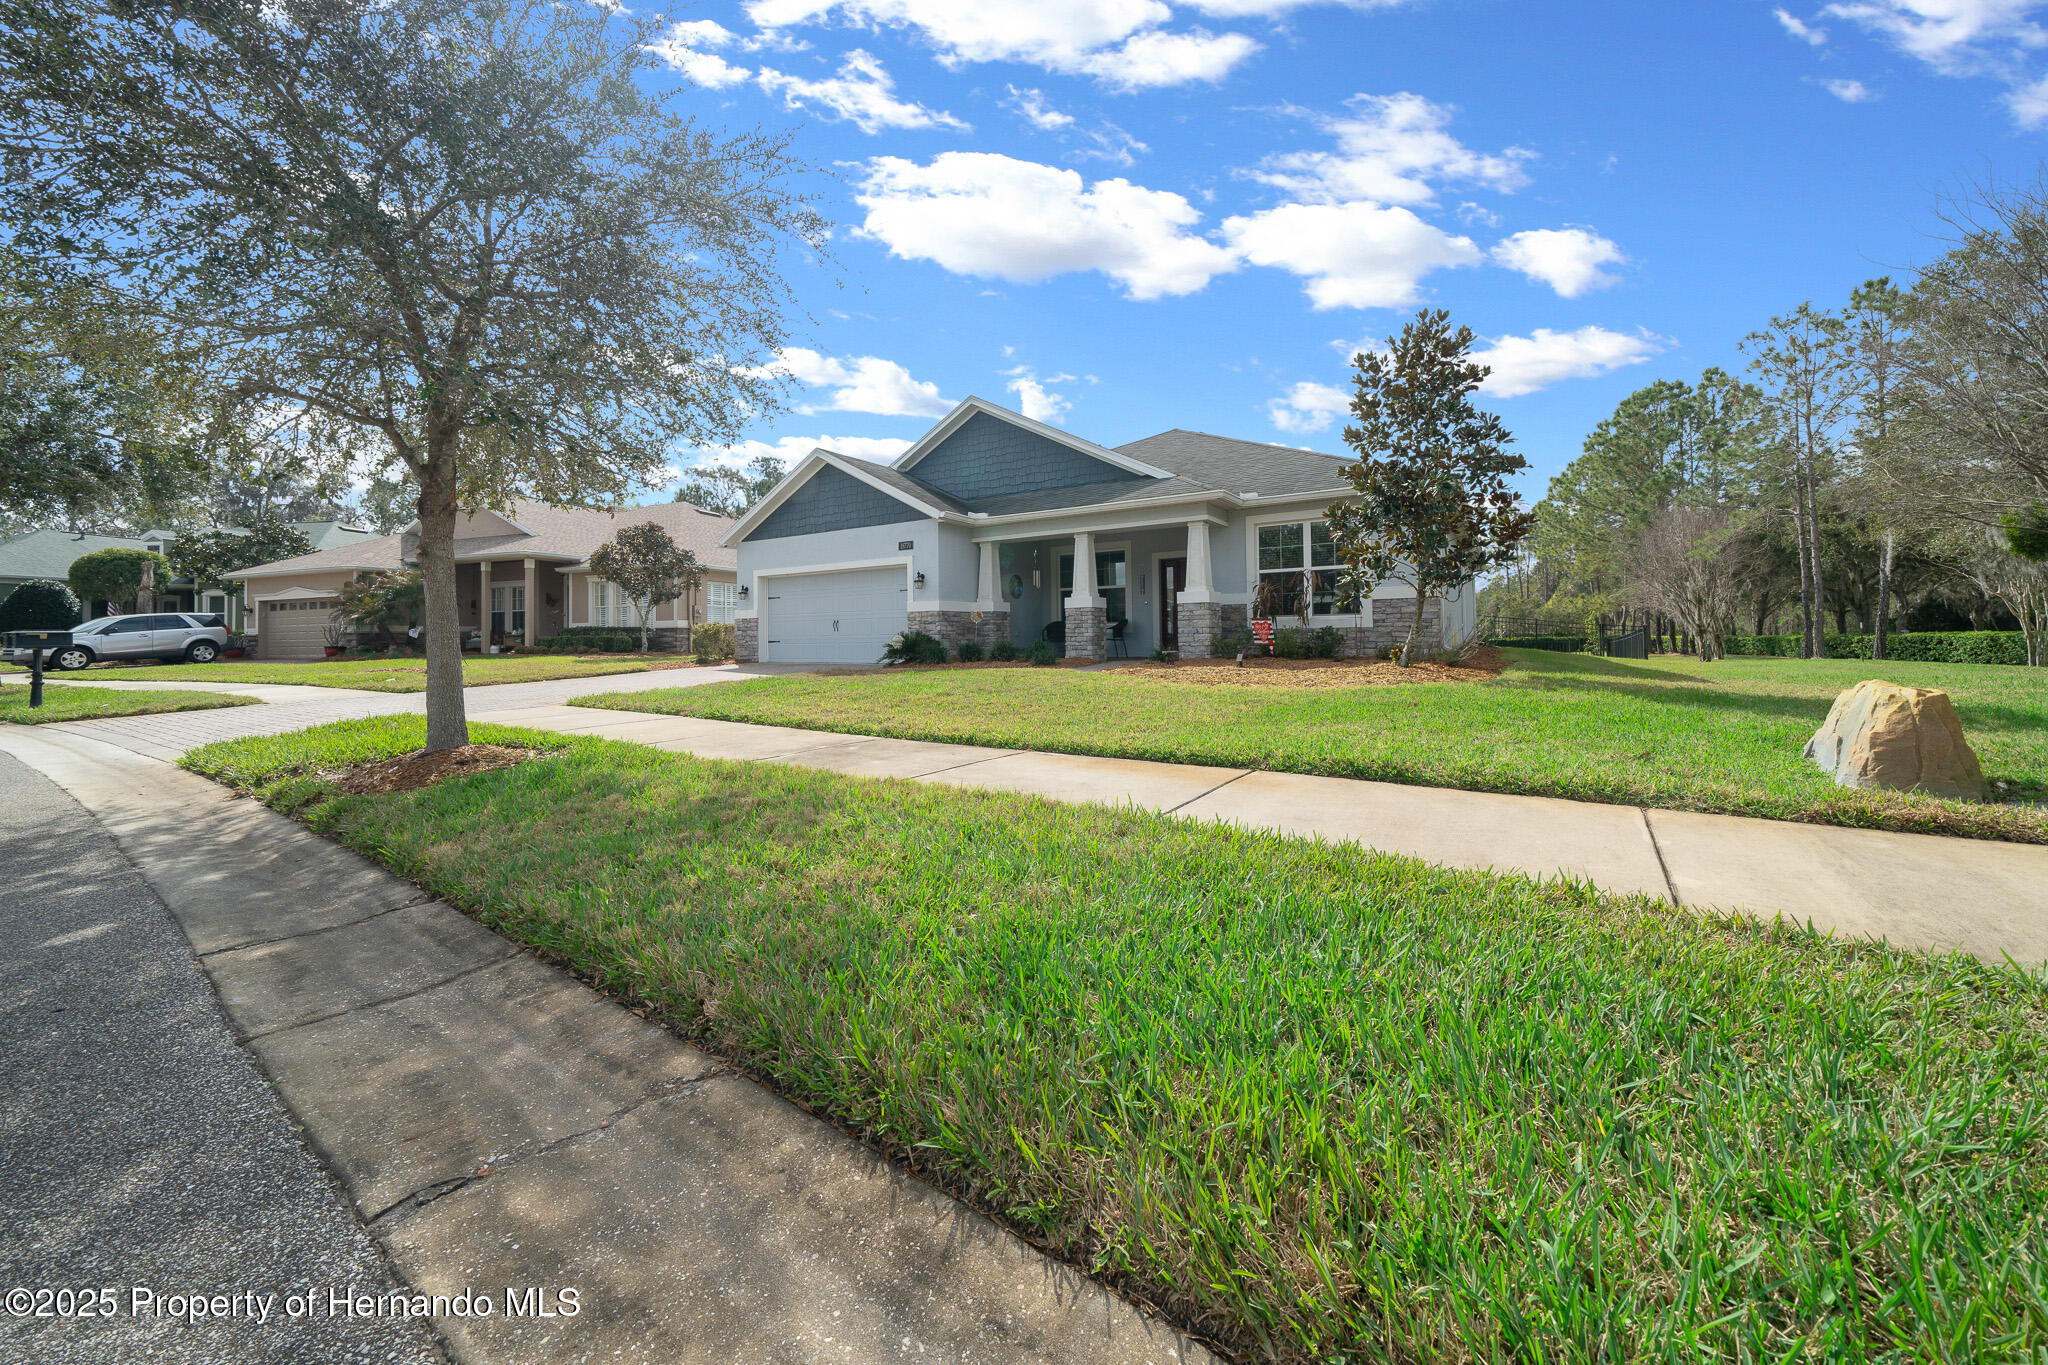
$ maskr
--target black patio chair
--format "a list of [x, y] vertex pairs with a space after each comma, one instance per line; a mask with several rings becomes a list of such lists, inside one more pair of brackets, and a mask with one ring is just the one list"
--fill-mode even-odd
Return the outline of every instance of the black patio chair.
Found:
[[1125, 639], [1128, 621], [1123, 618], [1110, 623], [1108, 633], [1108, 653], [1113, 657], [1119, 656], [1129, 657], [1127, 644]]
[[1042, 639], [1049, 642], [1064, 646], [1066, 638], [1065, 619], [1056, 619], [1047, 623], [1042, 632]]

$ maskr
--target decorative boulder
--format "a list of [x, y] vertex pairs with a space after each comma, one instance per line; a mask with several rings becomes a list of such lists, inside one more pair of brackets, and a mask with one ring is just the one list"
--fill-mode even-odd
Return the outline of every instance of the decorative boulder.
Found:
[[1805, 756], [1831, 774], [1840, 786], [1922, 792], [1929, 795], [1979, 801], [1987, 799], [1987, 787], [1977, 758], [1965, 740], [1958, 717], [1945, 691], [1914, 688], [1873, 680], [1858, 684], [1838, 697], [1824, 723], [1805, 747]]

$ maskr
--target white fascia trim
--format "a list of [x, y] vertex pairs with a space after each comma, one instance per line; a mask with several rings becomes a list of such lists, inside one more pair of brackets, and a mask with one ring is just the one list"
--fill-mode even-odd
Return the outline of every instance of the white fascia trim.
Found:
[[983, 413], [1130, 472], [1150, 477], [1171, 478], [1173, 473], [1102, 446], [970, 394], [894, 462], [893, 468], [905, 473], [974, 414]]
[[860, 467], [862, 463], [820, 447], [814, 449], [769, 494], [746, 513], [717, 543], [721, 548], [736, 548], [755, 528], [822, 467], [829, 465], [935, 520], [958, 521], [961, 515], [925, 502], [913, 494], [884, 482]]
[[755, 570], [755, 580], [876, 568], [899, 567], [910, 570], [913, 561], [908, 554], [878, 558]]
[[285, 568], [260, 567], [230, 572], [223, 576], [232, 579], [244, 580], [273, 577], [290, 577], [316, 573], [343, 572], [388, 572], [387, 566], [362, 564], [323, 564], [316, 566], [304, 566]]
[[[1184, 496], [1130, 501], [1097, 508], [1065, 508], [988, 518], [973, 534], [974, 542], [1014, 540], [1019, 537], [1003, 534], [1006, 528], [1025, 526], [1033, 536], [1059, 534], [1057, 527], [1048, 528], [1035, 525], [1042, 522], [1068, 523], [1082, 530], [1110, 530], [1137, 529], [1202, 520], [1216, 526], [1227, 526], [1228, 518], [1210, 509], [1210, 504], [1238, 505], [1233, 497], [1219, 494], [1193, 500]], [[1125, 519], [1122, 514], [1134, 510], [1150, 513], [1140, 520]], [[1182, 515], [1172, 515], [1165, 510], [1178, 506], [1186, 509]]]
[[340, 598], [340, 589], [320, 589], [305, 587], [296, 587], [269, 594], [254, 596], [249, 599], [251, 605], [259, 603], [286, 600]]

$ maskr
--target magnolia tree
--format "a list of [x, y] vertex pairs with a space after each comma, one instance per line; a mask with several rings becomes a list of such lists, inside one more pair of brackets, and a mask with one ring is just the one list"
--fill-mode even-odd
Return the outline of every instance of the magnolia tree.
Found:
[[690, 550], [679, 547], [660, 525], [649, 522], [623, 528], [590, 555], [592, 573], [617, 586], [634, 605], [639, 619], [641, 653], [649, 649], [649, 620], [656, 603], [677, 599], [691, 592], [702, 582], [704, 570]]
[[219, 587], [231, 597], [240, 598], [244, 590], [244, 581], [228, 578], [232, 572], [310, 553], [313, 547], [307, 535], [289, 523], [275, 519], [260, 521], [246, 531], [222, 529], [182, 535], [171, 544], [170, 562], [176, 574], [190, 579], [196, 587]]
[[9, 157], [0, 209], [33, 270], [77, 280], [107, 312], [172, 329], [208, 385], [259, 412], [294, 406], [306, 414], [306, 451], [366, 455], [385, 475], [400, 470], [414, 488], [425, 599], [427, 748], [466, 744], [453, 535], [459, 508], [504, 507], [517, 496], [582, 506], [614, 501], [662, 473], [677, 446], [730, 446], [778, 395], [768, 362], [784, 341], [788, 293], [777, 268], [786, 251], [821, 246], [827, 227], [792, 182], [801, 171], [781, 137], [708, 132], [641, 84], [661, 20], [614, 7], [459, 0], [295, 0], [108, 8], [94, 0], [11, 5], [0, 31], [0, 142]]
[[1469, 327], [1452, 327], [1444, 310], [1424, 310], [1393, 341], [1386, 352], [1358, 353], [1351, 410], [1354, 420], [1343, 436], [1360, 458], [1340, 471], [1356, 490], [1357, 498], [1332, 504], [1325, 513], [1340, 557], [1347, 565], [1343, 596], [1366, 598], [1380, 581], [1402, 581], [1415, 591], [1416, 609], [1398, 659], [1404, 668], [1414, 660], [1426, 606], [1466, 587], [1480, 574], [1508, 563], [1535, 521], [1506, 482], [1527, 463], [1507, 449], [1512, 439], [1497, 416], [1478, 410], [1471, 397], [1490, 371], [1468, 358], [1475, 336]]

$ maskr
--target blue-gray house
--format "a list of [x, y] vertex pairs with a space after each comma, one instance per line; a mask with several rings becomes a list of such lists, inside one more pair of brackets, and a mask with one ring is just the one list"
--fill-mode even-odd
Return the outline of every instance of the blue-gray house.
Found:
[[[1176, 429], [1110, 449], [971, 396], [888, 467], [816, 449], [724, 536], [738, 559], [738, 655], [746, 661], [873, 663], [896, 633], [920, 628], [949, 643], [1055, 640], [1069, 656], [1097, 658], [1171, 648], [1188, 657], [1209, 657], [1218, 639], [1245, 628], [1255, 609], [1280, 625], [1336, 626], [1351, 653], [1376, 653], [1405, 637], [1417, 604], [1405, 584], [1383, 584], [1358, 612], [1337, 613], [1336, 558], [1322, 515], [1329, 503], [1349, 495], [1338, 456]], [[1460, 645], [1476, 628], [1475, 595], [1469, 586], [1455, 597], [1422, 604], [1432, 643]]]

